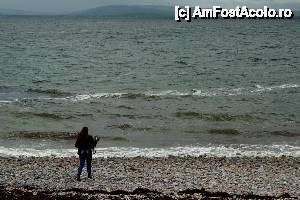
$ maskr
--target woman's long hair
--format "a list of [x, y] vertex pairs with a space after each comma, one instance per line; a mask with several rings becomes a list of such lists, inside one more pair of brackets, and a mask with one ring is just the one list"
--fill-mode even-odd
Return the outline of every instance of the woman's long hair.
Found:
[[88, 137], [88, 127], [83, 127], [80, 132], [79, 132], [77, 137], [77, 141], [82, 141], [87, 139]]

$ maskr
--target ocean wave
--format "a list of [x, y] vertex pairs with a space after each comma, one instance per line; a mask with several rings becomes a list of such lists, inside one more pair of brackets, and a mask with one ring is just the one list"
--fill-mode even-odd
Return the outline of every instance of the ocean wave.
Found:
[[112, 125], [110, 126], [111, 128], [124, 130], [132, 128], [133, 126], [129, 124], [122, 124], [118, 125]]
[[241, 132], [235, 129], [211, 129], [207, 131], [212, 134], [217, 134], [232, 135], [239, 135], [240, 133]]
[[43, 113], [35, 112], [16, 112], [14, 113], [16, 117], [23, 118], [38, 117], [42, 118], [46, 118], [56, 120], [70, 119], [75, 117], [71, 115], [59, 114], [51, 113], [41, 112]]
[[54, 97], [59, 97], [63, 96], [64, 97], [72, 95], [72, 93], [68, 92], [61, 91], [56, 89], [48, 89], [44, 90], [40, 89], [28, 89], [27, 92], [34, 93], [44, 94]]
[[[118, 147], [96, 148], [96, 154], [94, 154], [94, 157], [135, 157], [139, 156], [144, 157], [156, 157], [179, 156], [179, 157], [190, 156], [226, 157], [273, 157], [285, 156], [300, 157], [300, 147], [296, 146], [286, 145], [230, 145], [226, 146], [222, 145], [209, 145], [207, 146], [186, 146], [180, 147], [158, 148], [147, 148], [125, 147]], [[0, 156], [7, 157], [18, 157], [23, 156], [28, 157], [32, 156], [39, 157], [51, 156], [58, 157], [64, 157], [77, 156], [76, 149], [48, 149], [42, 150], [31, 148], [9, 148], [0, 146]]]
[[249, 114], [235, 115], [231, 115], [227, 113], [200, 113], [192, 111], [187, 111], [189, 112], [176, 112], [174, 115], [179, 118], [187, 119], [191, 119], [194, 118], [203, 120], [208, 121], [259, 121], [263, 120], [262, 118]]
[[69, 99], [73, 101], [79, 101], [91, 99], [96, 98], [123, 98], [134, 99], [141, 98], [150, 99], [150, 98], [154, 99], [159, 99], [162, 97], [192, 97], [190, 96], [199, 97], [204, 97], [227, 96], [250, 95], [256, 93], [268, 92], [269, 91], [287, 89], [292, 88], [296, 88], [300, 87], [298, 84], [281, 84], [283, 85], [271, 86], [266, 86], [256, 85], [254, 89], [252, 88], [215, 88], [206, 90], [196, 89], [192, 89], [189, 91], [185, 91], [181, 92], [176, 90], [150, 91], [139, 93], [105, 93], [85, 94], [68, 97], [65, 99]]
[[117, 107], [119, 108], [128, 110], [132, 110], [133, 108], [129, 106], [124, 105], [121, 105]]
[[255, 89], [249, 88], [218, 88], [206, 91], [200, 90], [195, 90], [194, 88], [192, 96], [193, 95], [196, 96], [204, 96], [208, 97], [213, 96], [230, 96], [247, 95], [255, 93], [259, 93], [266, 92], [270, 91], [283, 89], [296, 88], [300, 87], [298, 84], [282, 84], [284, 85], [270, 86], [265, 86], [257, 85], [256, 84]]
[[284, 131], [278, 131], [266, 132], [273, 136], [277, 136], [290, 137], [300, 137], [300, 132], [292, 132], [286, 131], [282, 130]]
[[67, 97], [64, 99], [69, 100], [76, 102], [77, 101], [82, 101], [91, 99], [110, 98], [121, 98], [134, 99], [141, 98], [150, 99], [159, 98], [157, 97], [162, 95], [148, 94], [148, 92], [147, 92], [145, 93], [103, 93], [85, 94], [81, 94], [73, 96]]
[[16, 86], [0, 85], [0, 93], [6, 93], [14, 91], [19, 91], [19, 88]]
[[[110, 98], [140, 99], [150, 100], [159, 100], [163, 98], [172, 98], [183, 97], [181, 98], [190, 97], [214, 97], [229, 96], [252, 95], [259, 94], [272, 91], [288, 89], [295, 88], [299, 88], [300, 86], [299, 84], [281, 84], [283, 85], [268, 86], [256, 85], [253, 87], [243, 88], [245, 87], [235, 88], [223, 88], [201, 89], [192, 89], [185, 91], [172, 90], [152, 91], [148, 91], [135, 93], [129, 92], [130, 93], [122, 92], [109, 92], [99, 93], [81, 94], [73, 95], [70, 93], [61, 91], [54, 89], [45, 90], [35, 89], [29, 89], [28, 92], [43, 94], [47, 94], [48, 97], [43, 96], [30, 98], [23, 98], [17, 99], [9, 102], [19, 102], [31, 100], [35, 100], [42, 101], [40, 100], [55, 101], [70, 101], [74, 102], [87, 101], [92, 101], [97, 99]], [[5, 100], [0, 100], [0, 104], [1, 102], [5, 103]]]
[[7, 89], [11, 87], [8, 86], [0, 85], [0, 90], [3, 89]]
[[116, 129], [125, 130], [129, 129], [133, 131], [147, 131], [152, 130], [152, 128], [146, 127], [133, 127], [132, 125], [128, 124], [121, 124], [119, 125], [110, 125], [109, 127], [113, 129]]
[[165, 90], [163, 91], [159, 91], [157, 92], [153, 91], [149, 91], [144, 94], [147, 96], [189, 96], [193, 94], [190, 92], [180, 92], [176, 90]]
[[96, 93], [94, 94], [81, 94], [74, 96], [70, 96], [65, 98], [66, 100], [77, 101], [81, 101], [90, 99], [95, 98], [109, 98], [109, 97], [113, 98], [118, 97], [118, 98], [125, 94], [126, 93]]
[[146, 115], [130, 114], [126, 114], [116, 113], [112, 113], [110, 114], [106, 114], [109, 116], [116, 118], [122, 118], [137, 119], [161, 119], [164, 117], [160, 115]]
[[[0, 137], [4, 139], [27, 139], [40, 140], [38, 139], [45, 140], [75, 140], [77, 136], [77, 133], [75, 132], [65, 132], [45, 131], [14, 131], [16, 132], [4, 133], [0, 134]], [[109, 141], [120, 141], [124, 142], [129, 141], [126, 137], [116, 136], [104, 136], [98, 135], [98, 136], [100, 140]]]
[[0, 103], [1, 104], [7, 104], [15, 102], [13, 101], [1, 100]]
[[16, 132], [12, 132], [5, 134], [1, 134], [1, 137], [8, 138], [33, 139], [44, 139], [61, 140], [73, 140], [76, 138], [77, 134], [78, 133], [64, 132], [54, 132], [36, 131], [20, 131]]
[[293, 88], [297, 88], [300, 86], [297, 84], [282, 84], [284, 85], [273, 86], [265, 87], [260, 85], [256, 85], [257, 89], [252, 90], [249, 92], [255, 93], [260, 92], [271, 91], [277, 89], [282, 89]]
[[126, 142], [130, 140], [125, 137], [117, 136], [98, 136], [100, 140], [113, 141], [115, 141]]
[[11, 104], [17, 101], [2, 100], [0, 102], [0, 107], [10, 104]]

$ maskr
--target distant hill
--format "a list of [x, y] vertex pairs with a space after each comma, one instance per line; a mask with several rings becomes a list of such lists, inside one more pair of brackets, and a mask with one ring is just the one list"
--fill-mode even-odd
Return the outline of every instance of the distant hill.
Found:
[[91, 16], [101, 16], [106, 17], [106, 16], [110, 17], [135, 16], [173, 16], [174, 14], [174, 7], [162, 6], [138, 5], [113, 5], [111, 6], [105, 6], [97, 7], [92, 9], [75, 12], [71, 13], [70, 15]]

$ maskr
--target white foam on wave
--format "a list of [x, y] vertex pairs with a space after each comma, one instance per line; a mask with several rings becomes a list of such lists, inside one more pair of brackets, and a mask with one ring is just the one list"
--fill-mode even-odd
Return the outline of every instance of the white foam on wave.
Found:
[[297, 84], [282, 84], [284, 85], [274, 86], [265, 87], [258, 85], [256, 85], [257, 89], [250, 91], [253, 92], [260, 92], [271, 91], [277, 89], [295, 88], [297, 88], [300, 86]]
[[125, 94], [127, 93], [96, 93], [94, 94], [83, 94], [69, 97], [65, 98], [68, 99], [72, 101], [81, 101], [90, 99], [95, 98], [101, 98], [105, 97], [103, 98], [114, 97], [120, 97]]
[[30, 98], [18, 99], [13, 100], [15, 101], [10, 101], [0, 100], [0, 105], [5, 104], [17, 102], [25, 100], [38, 100], [61, 101], [70, 101], [75, 102], [84, 101], [92, 99], [111, 98], [119, 98], [126, 97], [134, 95], [138, 96], [143, 95], [147, 97], [156, 96], [160, 97], [169, 96], [194, 96], [205, 97], [226, 96], [230, 96], [249, 95], [258, 94], [275, 90], [279, 90], [293, 88], [299, 88], [300, 86], [299, 84], [281, 84], [283, 85], [267, 86], [256, 85], [254, 89], [252, 88], [246, 88], [242, 87], [238, 88], [215, 88], [203, 90], [204, 89], [192, 89], [188, 91], [169, 90], [155, 91], [148, 91], [140, 93], [130, 93], [118, 92], [108, 93], [110, 92], [99, 93], [81, 94], [65, 97], [48, 97], [42, 96], [35, 99]]
[[10, 104], [14, 102], [12, 101], [1, 100], [0, 103], [0, 107], [2, 107], [2, 105]]
[[[256, 156], [261, 157], [269, 157], [276, 156], [274, 157], [285, 156], [300, 157], [300, 146], [282, 145], [235, 145], [223, 146], [225, 145], [214, 146], [188, 146], [180, 147], [158, 148], [148, 148], [126, 147], [117, 147], [97, 148], [94, 157], [135, 157], [139, 156], [144, 157], [158, 157], [177, 156], [181, 157], [188, 156], [198, 156], [205, 155], [211, 157], [252, 157]], [[66, 157], [77, 156], [76, 149], [50, 149], [42, 150], [31, 148], [14, 148], [0, 147], [0, 156], [7, 157], [44, 157], [48, 156], [61, 157]]]
[[195, 96], [211, 97], [216, 96], [233, 96], [240, 95], [246, 92], [246, 89], [244, 88], [236, 88], [232, 89], [224, 88], [215, 88], [217, 89], [207, 90], [208, 91], [202, 90], [198, 90], [194, 89], [191, 91], [193, 91], [192, 95]]
[[14, 102], [15, 101], [12, 101], [0, 100], [0, 104], [6, 104]]
[[[283, 85], [271, 86], [266, 86], [256, 85], [255, 89], [240, 87], [242, 88], [215, 88], [207, 90], [193, 89], [190, 91], [185, 91], [181, 92], [177, 90], [173, 90], [153, 91], [149, 91], [142, 93], [140, 93], [146, 96], [200, 96], [204, 97], [225, 96], [230, 96], [247, 95], [255, 93], [259, 93], [276, 90], [277, 89], [281, 89], [296, 88], [300, 87], [300, 85], [296, 84], [281, 84]], [[98, 93], [94, 94], [83, 94], [70, 97], [69, 97], [65, 99], [70, 99], [73, 101], [81, 101], [90, 99], [95, 98], [102, 98], [115, 97], [120, 98], [124, 96], [128, 95], [128, 93]]]
[[167, 95], [174, 96], [186, 96], [191, 94], [187, 92], [180, 92], [176, 90], [166, 90], [164, 91], [157, 91], [159, 92], [152, 91], [148, 91], [144, 94], [147, 96], [169, 96]]
[[256, 89], [244, 88], [232, 88], [234, 89], [226, 88], [218, 88], [210, 90], [205, 91], [203, 90], [199, 90], [193, 89], [193, 94], [191, 95], [198, 96], [203, 96], [207, 97], [218, 96], [229, 96], [248, 95], [254, 93], [259, 93], [271, 91], [278, 89], [298, 88], [300, 85], [296, 84], [282, 84], [284, 85], [272, 86], [266, 86], [256, 85]]

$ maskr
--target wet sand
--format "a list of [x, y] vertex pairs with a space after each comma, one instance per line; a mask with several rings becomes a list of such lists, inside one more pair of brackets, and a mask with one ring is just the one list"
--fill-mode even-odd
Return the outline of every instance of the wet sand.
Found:
[[149, 158], [140, 157], [130, 158], [94, 158], [93, 163], [93, 179], [88, 179], [85, 168], [80, 182], [76, 181], [76, 173], [78, 162], [77, 157], [61, 158], [45, 157], [39, 158], [33, 157], [25, 158], [0, 158], [0, 189], [3, 199], [117, 199], [201, 199], [214, 198], [247, 199], [259, 198], [263, 199], [284, 198], [296, 199], [300, 197], [300, 158], [292, 157], [245, 157], [221, 158], [200, 156], [202, 157], [183, 157]]

